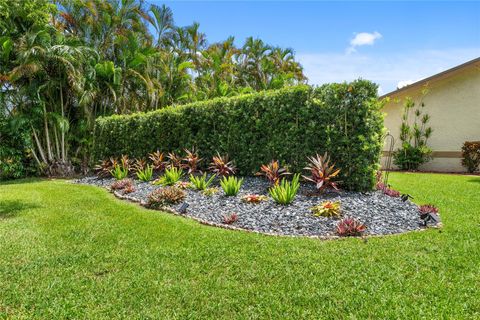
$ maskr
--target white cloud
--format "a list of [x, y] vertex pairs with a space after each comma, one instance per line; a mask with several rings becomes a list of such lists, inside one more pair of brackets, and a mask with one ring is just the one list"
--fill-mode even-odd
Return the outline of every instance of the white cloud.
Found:
[[400, 81], [404, 81], [410, 79], [421, 79], [435, 74], [480, 56], [480, 47], [478, 48], [472, 48], [437, 50], [414, 51], [379, 55], [378, 54], [372, 55], [361, 54], [351, 55], [340, 53], [297, 53], [296, 57], [303, 66], [305, 74], [309, 79], [309, 83], [317, 85], [330, 82], [337, 82], [350, 81], [360, 78], [371, 80], [380, 85], [385, 93], [395, 90]]
[[409, 85], [417, 81], [413, 80], [403, 80], [398, 82], [397, 87], [399, 89]]
[[359, 33], [356, 33], [354, 37], [350, 41], [350, 47], [347, 48], [347, 53], [351, 53], [356, 52], [356, 47], [360, 46], [369, 45], [373, 45], [377, 39], [383, 38], [382, 37], [382, 35], [378, 32], [376, 31], [372, 33], [363, 32]]

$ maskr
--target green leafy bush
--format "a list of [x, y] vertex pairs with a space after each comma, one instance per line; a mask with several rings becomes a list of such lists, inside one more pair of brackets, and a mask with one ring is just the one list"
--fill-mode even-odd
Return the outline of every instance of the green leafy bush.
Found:
[[201, 176], [195, 176], [191, 174], [189, 178], [191, 183], [195, 189], [202, 191], [208, 188], [209, 186], [213, 181], [215, 177], [215, 175], [212, 175], [208, 180], [207, 178], [207, 174], [205, 173]]
[[238, 178], [233, 176], [229, 176], [227, 177], [223, 177], [220, 181], [220, 185], [222, 188], [226, 196], [233, 196], [237, 195], [243, 182], [243, 177], [242, 179], [238, 179]]
[[[369, 81], [358, 80], [350, 83], [324, 85], [314, 89], [307, 86], [299, 86], [279, 90], [250, 94], [229, 98], [221, 98], [161, 109], [153, 112], [121, 116], [101, 117], [96, 120], [96, 137], [94, 149], [96, 159], [103, 159], [113, 156], [117, 157], [123, 153], [135, 157], [142, 157], [155, 150], [180, 153], [185, 148], [199, 146], [203, 158], [212, 159], [217, 153], [230, 155], [235, 161], [239, 175], [253, 175], [262, 164], [274, 159], [289, 165], [291, 172], [300, 172], [306, 165], [308, 155], [328, 153], [341, 171], [338, 178], [343, 181], [342, 188], [357, 190], [372, 190], [375, 182], [375, 173], [379, 166], [380, 153], [382, 148], [383, 120], [380, 103], [377, 98], [377, 86]], [[118, 137], [130, 137], [127, 139], [118, 139]]]
[[295, 174], [291, 182], [284, 177], [279, 184], [273, 186], [269, 189], [269, 193], [272, 198], [278, 203], [283, 205], [287, 205], [293, 202], [300, 185], [299, 182], [299, 174]]
[[477, 142], [465, 142], [462, 148], [462, 165], [467, 168], [468, 173], [473, 173], [478, 170], [479, 170], [480, 162], [480, 141], [475, 141]]

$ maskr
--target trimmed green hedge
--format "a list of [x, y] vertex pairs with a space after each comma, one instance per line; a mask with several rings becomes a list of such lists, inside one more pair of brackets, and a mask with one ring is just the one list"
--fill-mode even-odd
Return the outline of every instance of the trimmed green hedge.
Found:
[[378, 166], [382, 144], [383, 118], [377, 96], [377, 86], [369, 81], [358, 80], [351, 83], [329, 84], [314, 89], [307, 86], [299, 86], [278, 90], [251, 94], [230, 98], [221, 98], [174, 107], [170, 107], [152, 112], [121, 116], [104, 117], [97, 119], [94, 152], [96, 160], [127, 154], [131, 157], [145, 157], [148, 153], [156, 150], [181, 152], [185, 148], [196, 147], [203, 158], [210, 159], [218, 150], [221, 154], [227, 153], [235, 162], [241, 174], [247, 175], [258, 171], [261, 164], [277, 159], [286, 164], [294, 171], [302, 171], [308, 156], [328, 152], [341, 170], [342, 187], [352, 190], [368, 190], [374, 186], [374, 176]]

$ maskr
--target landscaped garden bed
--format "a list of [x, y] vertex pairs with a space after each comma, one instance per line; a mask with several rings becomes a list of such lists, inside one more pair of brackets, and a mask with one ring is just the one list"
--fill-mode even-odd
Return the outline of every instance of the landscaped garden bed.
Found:
[[[354, 219], [366, 227], [363, 233], [357, 234], [375, 235], [393, 234], [422, 229], [424, 224], [420, 217], [419, 207], [408, 200], [404, 201], [399, 197], [392, 197], [387, 195], [381, 190], [369, 192], [333, 191], [318, 193], [313, 185], [308, 183], [300, 183], [300, 187], [293, 202], [288, 205], [280, 205], [270, 198], [268, 191], [271, 186], [267, 180], [259, 177], [245, 177], [239, 192], [236, 196], [226, 196], [218, 183], [218, 179], [212, 182], [210, 189], [215, 188], [217, 192], [211, 195], [207, 195], [203, 192], [189, 188], [184, 189], [186, 195], [185, 199], [176, 204], [161, 208], [196, 219], [206, 224], [228, 228], [242, 229], [269, 234], [305, 236], [333, 237], [338, 235], [337, 226], [342, 218], [349, 217]], [[116, 196], [148, 206], [149, 196], [153, 191], [168, 188], [166, 187], [131, 179], [134, 192], [126, 193], [122, 190], [112, 190]], [[338, 217], [315, 216], [311, 208], [327, 201], [334, 203], [338, 201], [340, 205], [340, 212]], [[112, 178], [100, 178], [95, 176], [78, 179], [78, 183], [90, 184], [109, 188], [117, 181]], [[245, 202], [245, 197], [249, 195], [260, 195], [265, 197], [261, 202], [254, 203]], [[185, 203], [189, 205], [185, 211], [180, 210]], [[188, 182], [184, 178], [183, 185]]]

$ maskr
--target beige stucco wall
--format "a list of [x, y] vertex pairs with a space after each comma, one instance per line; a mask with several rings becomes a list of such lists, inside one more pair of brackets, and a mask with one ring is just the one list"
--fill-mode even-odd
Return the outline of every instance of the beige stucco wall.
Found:
[[[425, 106], [424, 110], [431, 116], [430, 122], [433, 132], [428, 144], [434, 152], [434, 159], [420, 168], [420, 170], [454, 172], [464, 172], [465, 168], [461, 166], [460, 152], [464, 141], [480, 141], [480, 67], [473, 66], [442, 79], [428, 83], [429, 92], [423, 99]], [[402, 104], [406, 97], [411, 97], [417, 102], [422, 101], [421, 94], [422, 86], [400, 92], [395, 96], [391, 96], [390, 102], [384, 106], [385, 118], [385, 127], [396, 139], [395, 149], [400, 148], [399, 135], [399, 129], [401, 124]], [[388, 150], [388, 146], [384, 146], [384, 151]], [[440, 152], [439, 156], [435, 156], [435, 152]], [[381, 162], [385, 164], [385, 157]]]

